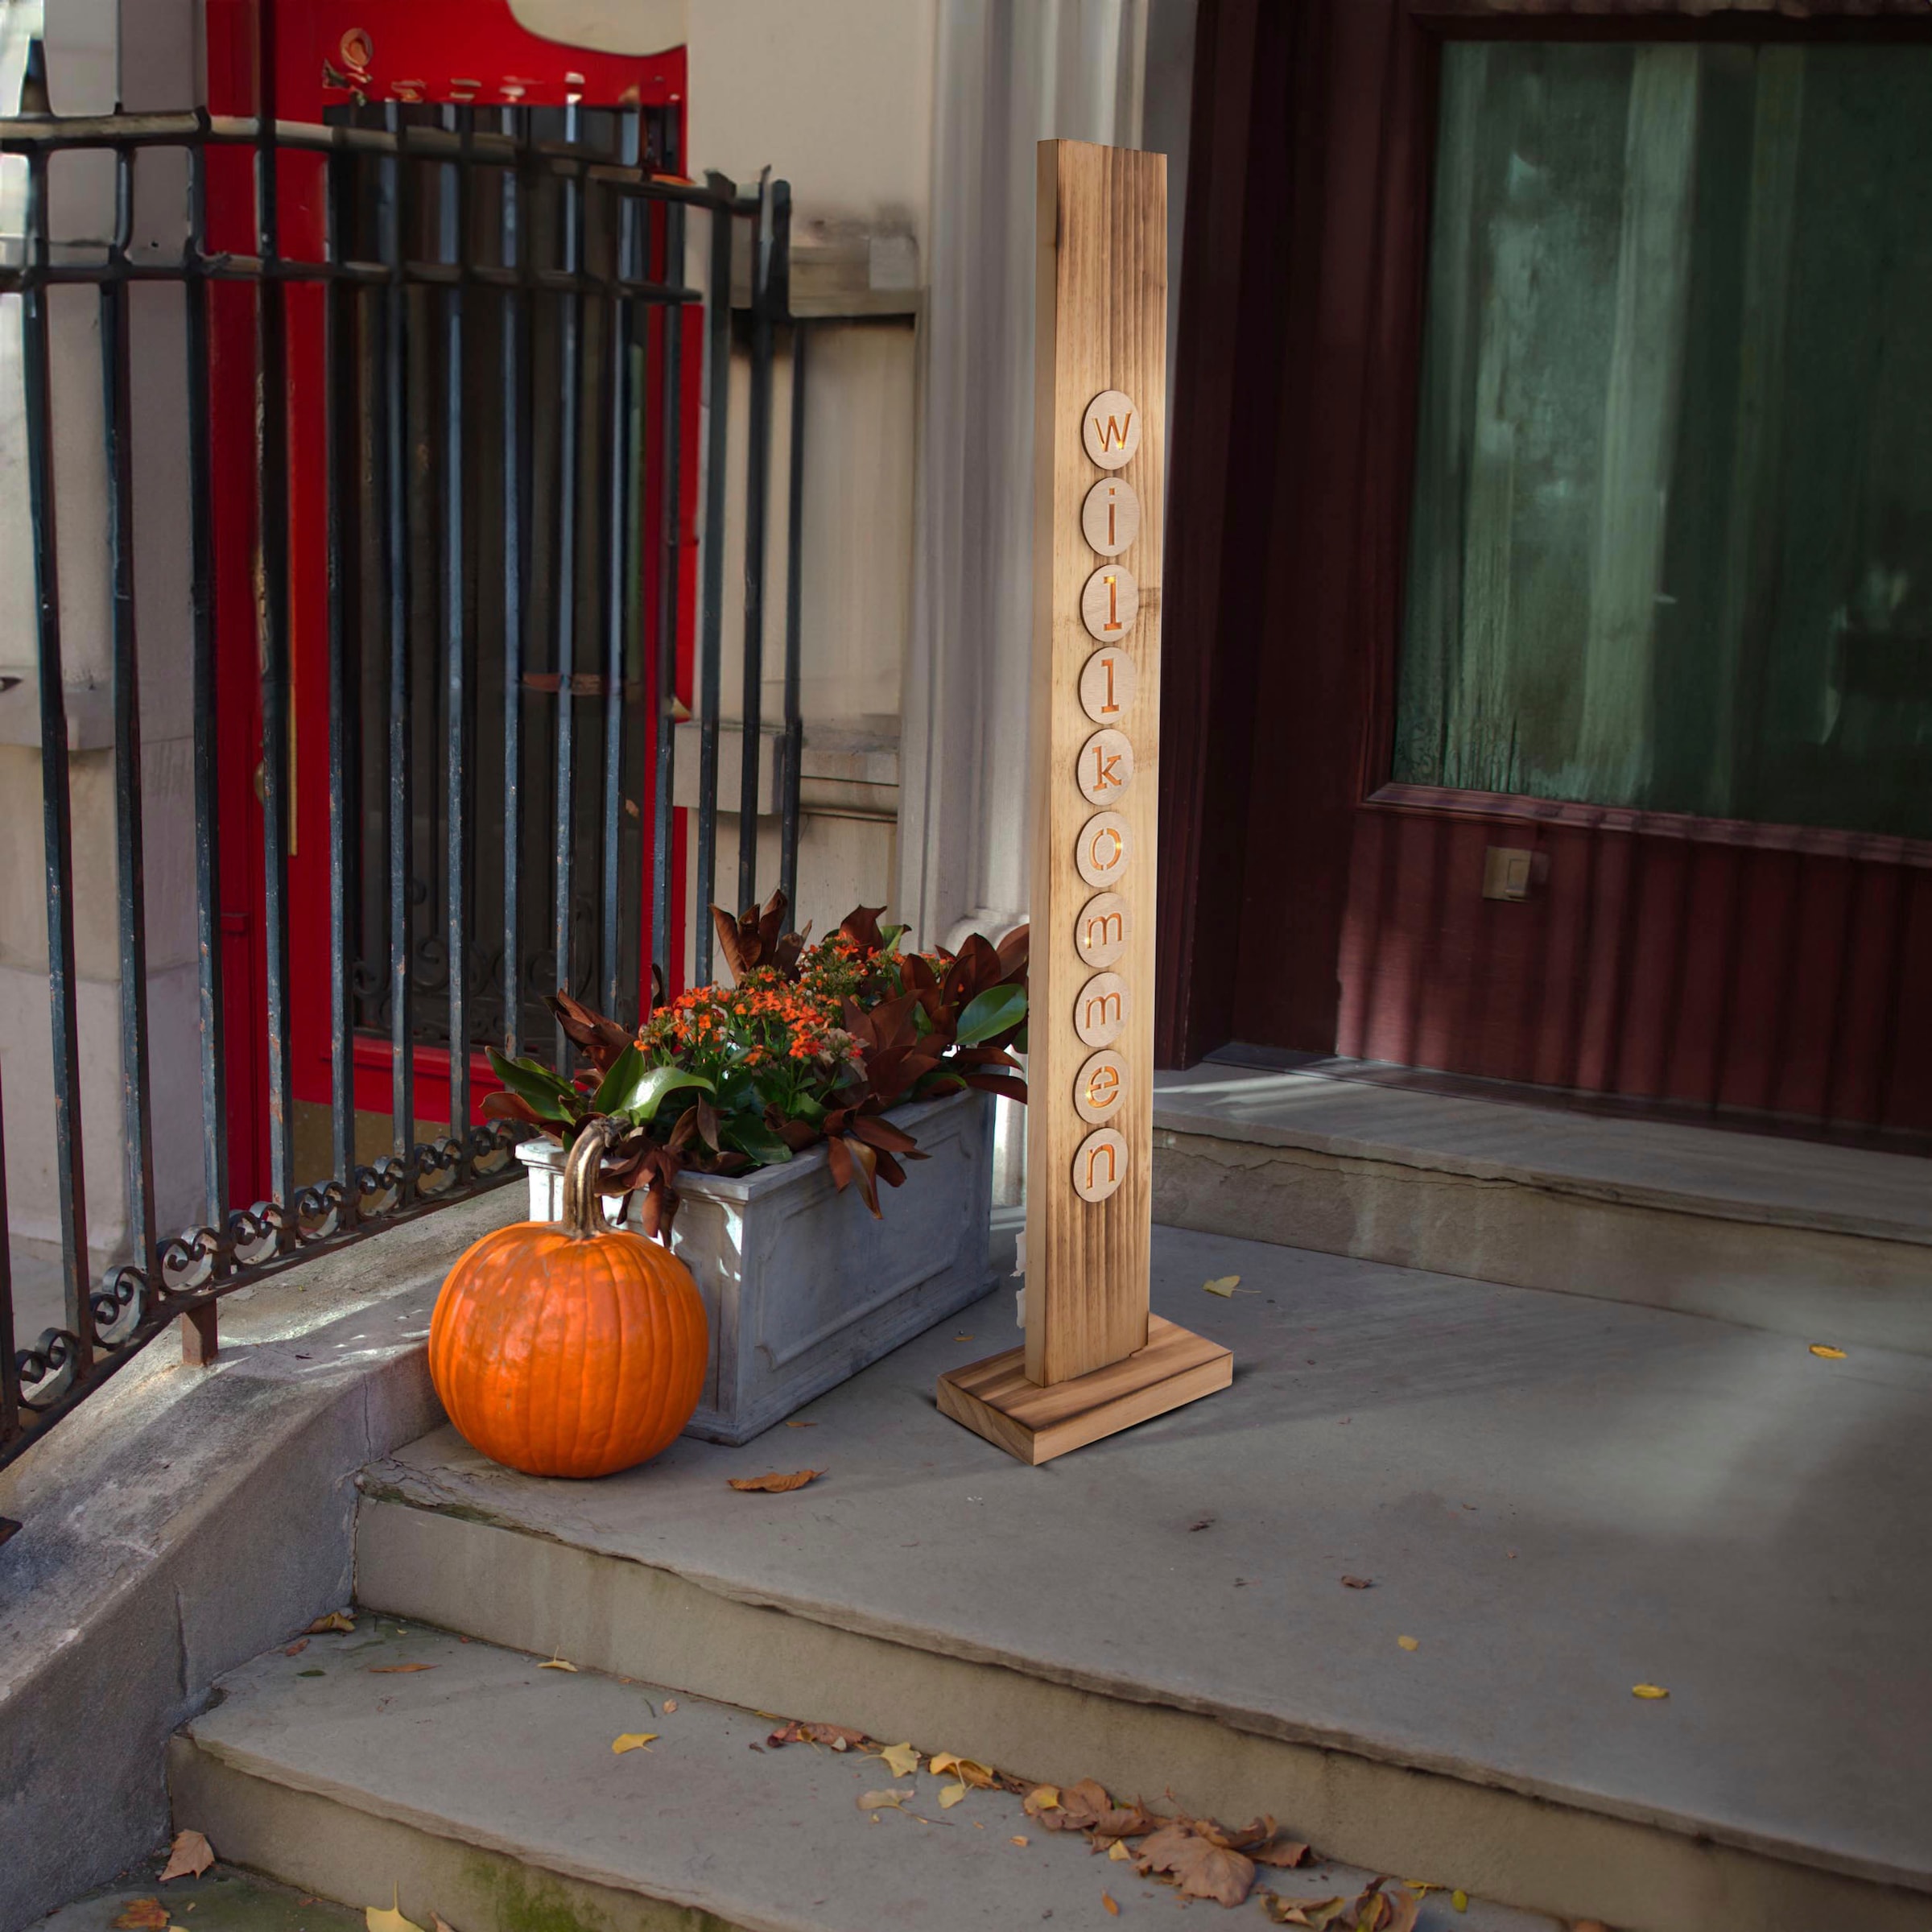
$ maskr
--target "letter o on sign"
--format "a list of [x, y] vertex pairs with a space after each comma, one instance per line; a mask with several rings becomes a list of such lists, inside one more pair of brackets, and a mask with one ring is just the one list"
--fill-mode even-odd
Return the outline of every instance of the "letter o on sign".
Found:
[[1104, 1125], [1117, 1113], [1125, 1095], [1125, 1068], [1118, 1054], [1104, 1049], [1092, 1055], [1081, 1067], [1075, 1084], [1074, 1104], [1081, 1119], [1091, 1125]]
[[1130, 1016], [1130, 993], [1127, 982], [1117, 973], [1103, 972], [1091, 977], [1076, 996], [1074, 1016], [1075, 1031], [1084, 1045], [1100, 1049], [1113, 1045], [1125, 1029]]
[[1118, 469], [1133, 459], [1140, 445], [1142, 427], [1141, 415], [1134, 400], [1123, 392], [1109, 390], [1096, 397], [1082, 419], [1083, 444], [1089, 458], [1103, 469]]
[[1125, 1178], [1129, 1154], [1127, 1141], [1119, 1130], [1102, 1127], [1088, 1136], [1080, 1145], [1074, 1155], [1072, 1179], [1075, 1190], [1082, 1199], [1089, 1203], [1102, 1202], [1114, 1192]]
[[1087, 820], [1076, 837], [1075, 865], [1084, 882], [1096, 889], [1117, 885], [1125, 877], [1131, 853], [1131, 832], [1127, 821], [1118, 813], [1109, 811], [1096, 814]]

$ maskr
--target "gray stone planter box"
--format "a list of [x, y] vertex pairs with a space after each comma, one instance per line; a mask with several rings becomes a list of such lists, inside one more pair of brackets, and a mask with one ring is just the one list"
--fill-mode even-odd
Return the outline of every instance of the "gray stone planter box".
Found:
[[[733, 1179], [689, 1174], [680, 1178], [671, 1248], [696, 1278], [710, 1319], [712, 1360], [704, 1391], [687, 1434], [728, 1443], [742, 1443], [987, 1291], [993, 1278], [990, 1249], [993, 1099], [972, 1092], [894, 1110], [890, 1118], [914, 1135], [928, 1160], [908, 1162], [904, 1187], [880, 1189], [883, 1220], [873, 1220], [857, 1188], [837, 1191], [822, 1145], [785, 1163]], [[555, 1220], [560, 1212], [562, 1150], [540, 1139], [518, 1146], [529, 1172], [532, 1220]], [[616, 1223], [623, 1202], [605, 1196], [605, 1216]]]

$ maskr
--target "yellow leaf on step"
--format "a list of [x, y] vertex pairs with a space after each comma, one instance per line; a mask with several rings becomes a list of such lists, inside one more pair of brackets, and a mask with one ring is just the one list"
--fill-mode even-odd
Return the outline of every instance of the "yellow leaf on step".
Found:
[[863, 1793], [857, 1800], [857, 1808], [875, 1813], [885, 1808], [901, 1808], [906, 1800], [914, 1795], [913, 1790], [888, 1789]]
[[881, 1757], [896, 1777], [903, 1777], [914, 1774], [919, 1769], [921, 1760], [919, 1752], [907, 1742], [883, 1748]]
[[1397, 1641], [1399, 1646], [1406, 1651], [1414, 1652], [1419, 1649], [1419, 1640], [1410, 1636], [1398, 1636]]
[[1059, 1789], [1046, 1784], [1034, 1788], [1025, 1800], [1026, 1809], [1035, 1814], [1063, 1808]]
[[574, 1674], [577, 1673], [578, 1667], [572, 1663], [558, 1657], [539, 1663], [538, 1668], [555, 1670]]
[[392, 1887], [392, 1906], [386, 1909], [371, 1906], [365, 1909], [365, 1917], [368, 1932], [423, 1932], [423, 1929], [406, 1918], [399, 1910], [399, 1889]]
[[1818, 1358], [1830, 1360], [1846, 1360], [1846, 1352], [1841, 1348], [1825, 1344], [1810, 1344], [1809, 1352]]
[[438, 1913], [432, 1910], [432, 1932], [455, 1932], [455, 1929]]
[[675, 1713], [679, 1707], [676, 1699], [667, 1699], [663, 1703], [663, 1710], [665, 1714]]
[[939, 1801], [942, 1808], [948, 1809], [962, 1801], [968, 1794], [968, 1785], [962, 1781], [952, 1784], [943, 1788], [939, 1794]]
[[996, 1781], [996, 1773], [988, 1765], [946, 1752], [933, 1754], [929, 1761], [928, 1770], [936, 1777], [951, 1769], [960, 1781], [974, 1788], [988, 1789]]
[[613, 1740], [611, 1748], [614, 1754], [621, 1754], [646, 1747], [660, 1735], [651, 1733], [625, 1733]]
[[351, 1615], [346, 1610], [327, 1614], [316, 1619], [308, 1629], [310, 1634], [336, 1632], [353, 1633], [356, 1627]]
[[215, 1862], [215, 1855], [208, 1839], [198, 1830], [184, 1830], [172, 1841], [169, 1861], [159, 1876], [159, 1882], [164, 1883], [183, 1876], [199, 1876]]
[[1451, 1892], [1451, 1901], [1453, 1909], [1459, 1913], [1467, 1912], [1468, 1901], [1467, 1893], [1459, 1888]]
[[1224, 1298], [1232, 1298], [1242, 1278], [1237, 1274], [1205, 1281], [1203, 1285], [1204, 1291]]
[[1130, 1861], [1133, 1855], [1128, 1847], [1125, 1840], [1115, 1839], [1110, 1847], [1108, 1854], [1109, 1860], [1118, 1862]]
[[1649, 1683], [1641, 1683], [1632, 1686], [1632, 1695], [1638, 1699], [1648, 1700], [1660, 1700], [1668, 1698], [1670, 1693], [1666, 1688]]

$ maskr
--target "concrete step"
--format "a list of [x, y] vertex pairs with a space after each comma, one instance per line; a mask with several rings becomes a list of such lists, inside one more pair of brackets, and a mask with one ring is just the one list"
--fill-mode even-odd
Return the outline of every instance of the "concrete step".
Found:
[[[1000, 1932], [1038, 1923], [1093, 1932], [1175, 1903], [1173, 1891], [1093, 1853], [1084, 1839], [1045, 1832], [1005, 1790], [976, 1790], [949, 1808], [938, 1802], [946, 1778], [895, 1773], [873, 1754], [763, 1744], [774, 1724], [749, 1711], [593, 1672], [543, 1670], [539, 1657], [363, 1616], [354, 1634], [317, 1639], [298, 1657], [275, 1650], [223, 1680], [224, 1698], [173, 1742], [169, 1780], [175, 1819], [203, 1831], [224, 1857], [346, 1905], [399, 1905], [418, 1926], [443, 1921], [471, 1932], [576, 1926], [617, 1932]], [[1557, 1932], [1551, 1920], [1472, 1902], [1463, 1913], [1440, 1892], [1426, 1897], [1420, 1923], [1429, 1932]], [[1369, 1874], [1323, 1864], [1266, 1875], [1278, 1893], [1307, 1897], [1359, 1891]], [[861, 1796], [886, 1789], [910, 1792], [903, 1809], [861, 1810]], [[612, 1741], [625, 1732], [655, 1735], [649, 1747], [614, 1755]]]
[[1908, 1154], [1409, 1088], [1317, 1072], [1212, 1063], [1156, 1076], [1154, 1212], [1157, 1221], [1507, 1284], [1570, 1292], [1715, 1317], [1794, 1336], [1932, 1353], [1932, 1162]]
[[[1039, 1469], [1025, 1468], [936, 1412], [935, 1377], [1009, 1343], [1012, 1298], [996, 1294], [741, 1449], [682, 1441], [647, 1468], [593, 1484], [529, 1480], [484, 1461], [445, 1430], [366, 1472], [357, 1528], [357, 1593], [380, 1609], [728, 1702], [927, 1742], [1055, 1783], [1089, 1776], [1228, 1818], [1271, 1812], [1328, 1853], [1373, 1870], [1441, 1879], [1513, 1906], [1656, 1932], [1810, 1932], [1831, 1923], [1922, 1932], [1932, 1912], [1932, 1752], [1922, 1715], [1932, 1705], [1932, 1575], [1918, 1529], [1932, 1514], [1932, 1362], [1864, 1349], [1828, 1362], [1780, 1336], [1648, 1309], [1454, 1279], [1257, 1243], [1156, 1228], [1154, 1307], [1233, 1349], [1233, 1389]], [[808, 1466], [825, 1473], [789, 1495], [733, 1493], [727, 1477]], [[1241, 1286], [1225, 1299], [1201, 1285], [1232, 1274]]]

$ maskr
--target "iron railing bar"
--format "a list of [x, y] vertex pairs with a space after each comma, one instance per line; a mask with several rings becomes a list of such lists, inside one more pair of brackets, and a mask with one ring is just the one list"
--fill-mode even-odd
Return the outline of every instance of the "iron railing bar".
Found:
[[[556, 715], [554, 873], [554, 943], [558, 989], [571, 989], [574, 852], [575, 670], [579, 441], [578, 390], [581, 368], [582, 298], [573, 291], [561, 298], [559, 323], [559, 393], [564, 402], [559, 414], [557, 530], [553, 591], [555, 609], [555, 669], [558, 677]], [[563, 182], [562, 245], [565, 269], [574, 275], [583, 256], [583, 205], [581, 182], [567, 176]], [[554, 1032], [558, 1071], [568, 1073], [573, 1063], [572, 1050], [559, 1016]], [[575, 137], [578, 109], [567, 109], [566, 131]]]
[[[81, 1130], [67, 724], [64, 686], [53, 457], [49, 324], [46, 291], [35, 289], [23, 296], [23, 383], [37, 617], [43, 804], [56, 1163], [66, 1318], [76, 1342], [75, 1378], [90, 1373], [94, 1355]], [[43, 151], [29, 157], [25, 229], [33, 253], [43, 257], [47, 244], [47, 158]]]
[[[111, 619], [111, 651], [118, 910], [122, 1117], [128, 1223], [135, 1261], [151, 1290], [158, 1287], [149, 1068], [140, 692], [134, 573], [130, 336], [130, 299], [125, 285], [101, 291], [100, 312]], [[132, 220], [132, 159], [123, 151], [116, 157], [117, 248], [127, 245]]]
[[[290, 845], [289, 573], [287, 365], [285, 299], [282, 286], [270, 276], [262, 282], [257, 297], [257, 477], [260, 588], [262, 798], [270, 1192], [287, 1216], [287, 1238], [295, 1239], [293, 1097], [290, 1040], [288, 857]], [[272, 265], [279, 254], [279, 157], [272, 138], [275, 47], [274, 10], [266, 10], [259, 26], [258, 86], [264, 110], [254, 159], [258, 240], [262, 260]]]
[[[708, 909], [715, 898], [721, 632], [730, 375], [733, 220], [727, 213], [714, 213], [712, 217], [704, 398], [707, 415], [702, 612], [700, 659], [700, 749], [696, 900], [693, 939], [696, 979], [702, 985], [712, 977], [712, 931]], [[735, 199], [735, 186], [715, 170], [706, 177], [720, 198]]]
[[[605, 328], [606, 497], [605, 518], [605, 612], [600, 987], [601, 1011], [617, 1015], [625, 666], [630, 551], [625, 516], [630, 501], [630, 308], [620, 295], [609, 299]], [[620, 275], [632, 265], [634, 210], [625, 202], [618, 208], [616, 261]], [[622, 138], [627, 161], [638, 152], [642, 130], [638, 109], [624, 114]]]
[[808, 324], [795, 319], [791, 325], [791, 382], [787, 502], [787, 568], [783, 704], [784, 731], [781, 768], [780, 886], [795, 924], [797, 911], [797, 869], [802, 766], [802, 724], [800, 710], [804, 458]]
[[[449, 1137], [454, 1146], [456, 1183], [460, 1187], [469, 1179], [470, 1084], [465, 956], [467, 950], [467, 817], [465, 740], [469, 637], [465, 619], [463, 406], [463, 291], [460, 285], [444, 292], [444, 595], [446, 663], [447, 934], [449, 1031]], [[466, 141], [456, 160], [444, 171], [440, 230], [441, 250], [452, 263], [460, 262], [466, 242], [469, 198], [469, 147]]]
[[[505, 1051], [514, 1057], [522, 1051], [520, 872], [522, 824], [522, 749], [524, 585], [528, 564], [524, 473], [522, 349], [529, 320], [522, 278], [524, 249], [520, 234], [521, 167], [506, 170], [502, 177], [499, 248], [510, 277], [503, 303], [501, 372], [503, 424], [503, 803], [504, 812], [503, 878]], [[506, 131], [514, 134], [519, 109], [502, 109]]]
[[[337, 283], [324, 295], [324, 365], [328, 374], [324, 405], [325, 538], [327, 546], [331, 1118], [332, 1170], [341, 1190], [337, 1225], [352, 1228], [361, 1213], [355, 1132], [356, 1106], [349, 905], [356, 847], [350, 833], [360, 815], [350, 790], [349, 762], [358, 735], [350, 722], [354, 696], [349, 645], [344, 416], [353, 406], [359, 386], [353, 349], [358, 297], [347, 284]], [[341, 252], [342, 208], [354, 188], [345, 157], [331, 156], [324, 173], [324, 251], [332, 259]]]
[[[411, 839], [410, 554], [408, 467], [407, 295], [402, 267], [409, 204], [408, 165], [393, 154], [381, 163], [378, 202], [382, 246], [393, 264], [384, 321], [383, 490], [388, 622], [388, 905], [390, 1010], [392, 1157], [400, 1167], [395, 1189], [398, 1203], [415, 1199], [414, 1044], [411, 1018], [408, 877]], [[399, 110], [393, 103], [385, 109], [391, 126], [398, 126]]]
[[[224, 1042], [223, 952], [225, 943], [221, 914], [220, 827], [218, 819], [217, 671], [213, 601], [210, 364], [210, 295], [207, 280], [192, 261], [185, 278], [189, 515], [191, 545], [191, 694], [192, 703], [192, 783], [196, 816], [196, 879], [199, 1025], [204, 1152], [204, 1216], [207, 1224], [225, 1233], [229, 1203], [227, 1104]], [[190, 237], [197, 252], [206, 229], [206, 155], [198, 147], [189, 150], [188, 218]]]
[[[661, 316], [660, 402], [663, 497], [655, 700], [656, 758], [653, 826], [653, 962], [658, 972], [658, 992], [667, 997], [672, 981], [672, 850], [680, 580], [683, 550], [681, 522], [683, 310], [673, 310]], [[667, 210], [663, 248], [667, 267], [683, 261], [686, 223], [683, 207]]]
[[738, 825], [738, 867], [735, 906], [747, 909], [755, 905], [762, 753], [763, 655], [774, 343], [771, 301], [774, 239], [774, 195], [768, 170], [762, 180], [753, 237], [750, 364], [746, 448], [744, 572], [744, 640], [741, 669], [741, 770]]

